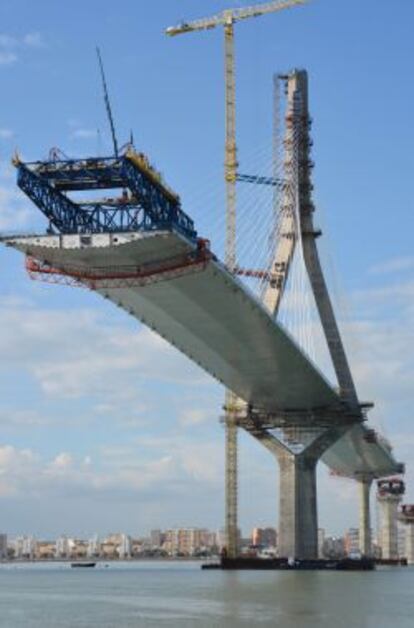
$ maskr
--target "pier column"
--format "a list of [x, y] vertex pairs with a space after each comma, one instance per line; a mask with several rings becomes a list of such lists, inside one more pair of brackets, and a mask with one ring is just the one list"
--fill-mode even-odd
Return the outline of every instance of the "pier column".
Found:
[[370, 497], [370, 492], [373, 479], [372, 477], [364, 477], [359, 480], [359, 493], [360, 497], [359, 512], [359, 546], [361, 555], [367, 557], [371, 556], [372, 551], [371, 528]]
[[398, 506], [401, 500], [395, 497], [389, 497], [385, 500], [380, 500], [381, 510], [381, 536], [382, 558], [387, 559], [398, 559], [398, 537], [397, 520]]
[[405, 525], [405, 556], [407, 559], [408, 564], [414, 564], [414, 504], [406, 504], [402, 506], [401, 510], [398, 515], [398, 520]]
[[408, 564], [414, 564], [414, 521], [406, 526], [406, 556]]
[[318, 557], [318, 524], [316, 474], [317, 459], [304, 455], [296, 455], [281, 451], [277, 456], [279, 464], [280, 479], [279, 490], [279, 555], [283, 557], [290, 557], [304, 559], [313, 559]]
[[[267, 429], [261, 428], [257, 423], [248, 429], [249, 433], [265, 446], [277, 458], [279, 465], [279, 538], [278, 542], [279, 556], [285, 558], [308, 559], [318, 559], [318, 527], [316, 471], [318, 462], [323, 453], [337, 441], [349, 429], [350, 425], [314, 428], [314, 438], [303, 449], [299, 454], [292, 451], [286, 443], [272, 433]], [[290, 428], [284, 428], [285, 436], [289, 439]], [[306, 433], [310, 434], [311, 428], [306, 428]]]
[[398, 529], [397, 525], [398, 517], [398, 507], [402, 500], [405, 490], [405, 483], [399, 478], [389, 478], [391, 479], [378, 480], [377, 484], [378, 488], [378, 493], [377, 497], [381, 513], [381, 538], [382, 558], [394, 560], [398, 559]]

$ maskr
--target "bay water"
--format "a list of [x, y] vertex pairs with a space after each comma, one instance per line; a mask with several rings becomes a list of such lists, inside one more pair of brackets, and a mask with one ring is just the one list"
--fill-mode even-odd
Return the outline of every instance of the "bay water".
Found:
[[202, 571], [199, 563], [191, 562], [139, 562], [99, 563], [94, 569], [72, 569], [69, 563], [20, 564], [0, 564], [0, 628], [67, 628], [71, 627], [130, 628], [213, 628], [266, 627], [287, 628], [414, 628], [414, 568], [380, 568], [374, 572], [268, 572], [252, 571], [240, 572]]

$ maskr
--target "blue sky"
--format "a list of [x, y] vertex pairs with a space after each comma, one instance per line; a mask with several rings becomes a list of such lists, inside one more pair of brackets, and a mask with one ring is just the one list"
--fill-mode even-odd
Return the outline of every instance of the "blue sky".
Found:
[[[31, 283], [24, 272], [22, 257], [8, 249], [0, 249], [0, 499], [2, 503], [2, 528], [9, 532], [51, 535], [62, 532], [86, 534], [121, 529], [138, 535], [151, 527], [182, 525], [222, 525], [223, 432], [218, 423], [223, 391], [195, 367], [128, 317], [88, 292]], [[412, 68], [414, 7], [410, 1], [364, 0], [316, 0], [307, 6], [237, 26], [238, 127], [241, 168], [271, 168], [258, 158], [270, 146], [272, 73], [302, 66], [309, 71], [314, 146], [316, 219], [326, 233], [321, 245], [332, 287], [339, 285], [339, 312], [361, 398], [377, 402], [372, 418], [394, 442], [398, 457], [408, 463], [408, 481], [413, 478], [414, 435], [411, 428], [413, 363], [414, 269], [412, 199]], [[127, 140], [132, 127], [137, 146], [149, 154], [182, 197], [184, 209], [194, 218], [203, 236], [224, 212], [221, 176], [224, 125], [222, 32], [217, 31], [171, 39], [165, 37], [162, 29], [181, 20], [207, 16], [226, 7], [250, 4], [219, 0], [172, 0], [68, 3], [3, 0], [0, 6], [0, 231], [43, 231], [44, 219], [17, 192], [9, 161], [16, 147], [26, 159], [43, 159], [54, 145], [73, 157], [111, 151], [95, 54], [97, 43], [102, 49], [120, 141]], [[270, 524], [276, 519], [276, 464], [256, 445], [242, 436], [241, 467], [241, 524], [246, 530], [257, 523]], [[356, 491], [352, 483], [331, 479], [320, 469], [320, 524], [336, 532], [356, 522]]]

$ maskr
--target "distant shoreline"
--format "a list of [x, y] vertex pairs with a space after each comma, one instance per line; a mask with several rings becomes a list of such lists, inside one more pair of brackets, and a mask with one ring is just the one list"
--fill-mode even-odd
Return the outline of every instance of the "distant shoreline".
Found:
[[85, 562], [108, 563], [123, 563], [146, 562], [198, 562], [203, 561], [218, 560], [219, 556], [199, 557], [179, 557], [142, 557], [120, 558], [105, 558], [101, 557], [85, 558], [39, 558], [29, 559], [25, 558], [13, 559], [1, 559], [0, 564], [23, 564], [46, 563], [81, 563]]

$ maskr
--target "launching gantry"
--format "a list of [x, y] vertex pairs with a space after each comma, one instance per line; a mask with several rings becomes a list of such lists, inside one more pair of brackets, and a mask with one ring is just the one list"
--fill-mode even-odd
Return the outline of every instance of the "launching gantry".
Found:
[[[145, 153], [135, 151], [132, 146], [128, 146], [124, 154], [104, 158], [100, 157], [83, 159], [52, 159], [48, 161], [23, 163], [17, 154], [12, 160], [18, 172], [17, 183], [22, 190], [41, 210], [49, 221], [49, 233], [84, 233], [84, 234], [141, 230], [148, 231], [168, 227], [173, 222], [177, 230], [190, 239], [196, 240], [196, 233], [193, 221], [182, 211], [179, 197], [165, 182], [160, 174], [151, 164]], [[120, 197], [103, 197], [99, 199], [76, 201], [70, 195], [73, 191], [112, 190], [122, 190]]]

